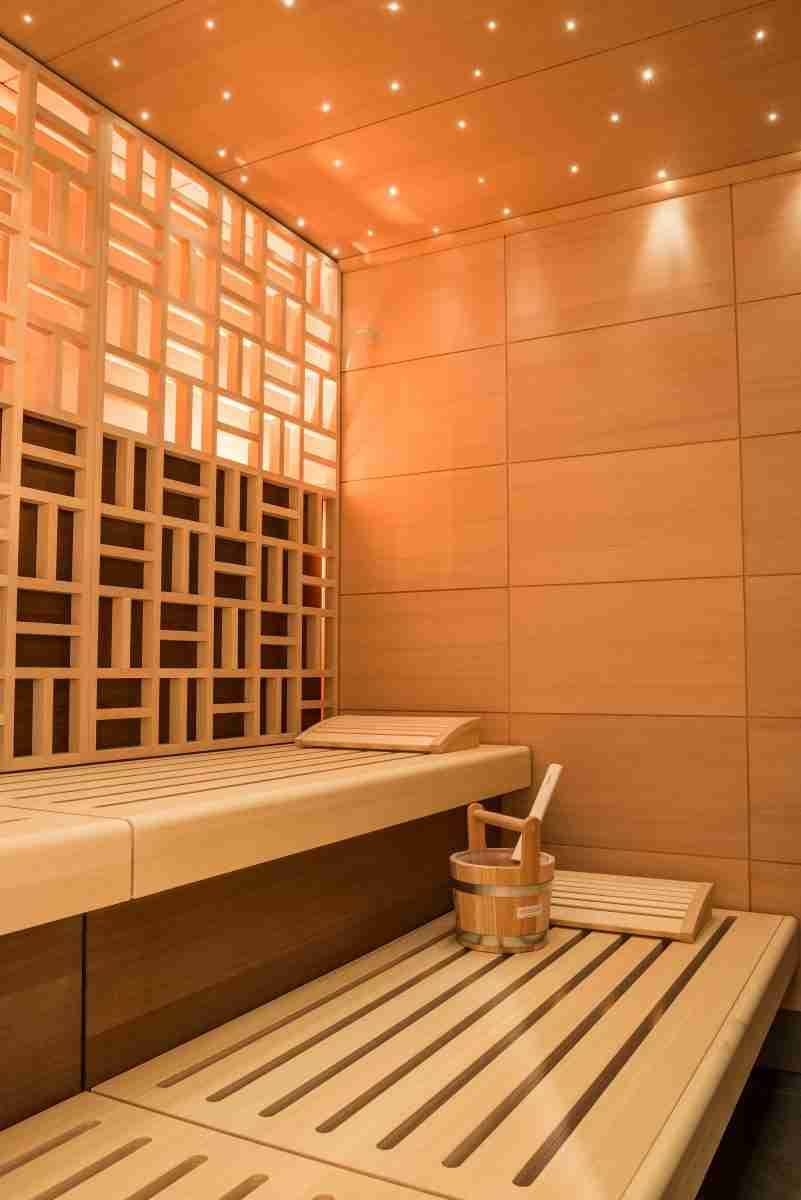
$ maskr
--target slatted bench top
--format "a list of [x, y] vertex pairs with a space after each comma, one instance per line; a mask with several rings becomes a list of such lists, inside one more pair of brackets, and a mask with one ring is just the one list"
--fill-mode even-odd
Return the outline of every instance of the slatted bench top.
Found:
[[689, 1200], [695, 1191], [796, 964], [795, 922], [790, 918], [715, 910], [696, 944], [555, 927], [544, 951], [504, 958], [473, 954], [456, 943], [450, 915], [98, 1087], [103, 1095], [205, 1127], [453, 1200], [559, 1200], [573, 1196], [588, 1200]]
[[0, 805], [0, 935], [114, 904], [129, 898], [131, 893], [131, 830], [124, 822], [109, 822], [97, 817], [45, 812]]
[[[92, 819], [83, 832], [108, 842], [111, 823], [129, 847], [128, 861], [119, 863], [119, 899], [140, 897], [352, 837], [527, 787], [531, 778], [530, 753], [526, 747], [488, 746], [440, 755], [358, 750], [309, 749], [289, 744], [164, 758], [0, 775], [0, 796], [6, 808], [38, 813], [43, 831], [49, 822], [67, 837], [67, 817]], [[38, 869], [36, 845], [22, 836], [15, 848], [12, 831], [0, 839], [0, 862], [20, 853], [19, 871]], [[30, 924], [20, 906], [18, 929]]]

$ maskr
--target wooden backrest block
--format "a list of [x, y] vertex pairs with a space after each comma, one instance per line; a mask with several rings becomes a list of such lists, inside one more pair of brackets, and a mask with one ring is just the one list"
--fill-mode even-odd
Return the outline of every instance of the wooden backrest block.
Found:
[[343, 715], [324, 720], [312, 726], [295, 739], [298, 744], [312, 747], [399, 750], [438, 754], [474, 748], [479, 745], [480, 719], [476, 717], [454, 716], [433, 717], [418, 715], [393, 715]]

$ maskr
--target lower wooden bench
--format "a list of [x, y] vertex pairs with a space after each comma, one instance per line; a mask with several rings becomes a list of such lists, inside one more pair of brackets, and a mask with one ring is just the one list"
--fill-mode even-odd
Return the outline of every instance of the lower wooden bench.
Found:
[[433, 1195], [461, 1200], [564, 1200], [687, 1200], [695, 1194], [796, 963], [795, 922], [791, 918], [716, 910], [695, 944], [555, 927], [544, 951], [505, 958], [474, 954], [457, 945], [450, 914], [229, 1023], [0, 1135], [0, 1182], [16, 1200], [40, 1200], [68, 1193], [71, 1200], [128, 1200], [167, 1192], [176, 1199], [338, 1200]]

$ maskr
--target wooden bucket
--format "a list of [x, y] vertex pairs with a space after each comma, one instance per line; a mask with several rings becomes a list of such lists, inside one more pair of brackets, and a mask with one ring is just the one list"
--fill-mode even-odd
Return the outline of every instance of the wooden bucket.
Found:
[[[468, 807], [468, 850], [451, 854], [451, 883], [457, 920], [456, 937], [465, 947], [489, 953], [518, 953], [531, 951], [544, 946], [548, 934], [554, 857], [540, 851], [540, 822], [535, 816], [523, 820], [487, 811], [478, 803]], [[486, 848], [485, 825], [497, 826], [522, 835], [522, 852], [520, 862], [512, 860], [512, 848]]]

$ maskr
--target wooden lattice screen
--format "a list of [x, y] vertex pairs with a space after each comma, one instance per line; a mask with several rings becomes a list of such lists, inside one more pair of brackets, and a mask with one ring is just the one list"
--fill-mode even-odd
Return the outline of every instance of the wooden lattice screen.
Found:
[[18, 768], [280, 741], [334, 711], [339, 273], [335, 264], [257, 210], [0, 41], [0, 766]]

